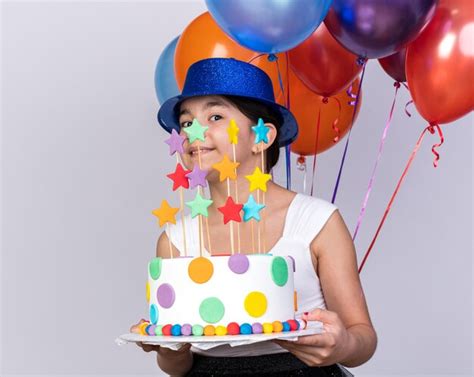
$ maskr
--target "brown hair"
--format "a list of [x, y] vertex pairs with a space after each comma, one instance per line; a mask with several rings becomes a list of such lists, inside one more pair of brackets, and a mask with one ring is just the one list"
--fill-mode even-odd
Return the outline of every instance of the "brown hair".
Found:
[[280, 149], [279, 151], [278, 137], [279, 131], [283, 120], [280, 114], [274, 111], [267, 106], [257, 101], [243, 97], [225, 95], [221, 95], [227, 100], [237, 107], [239, 111], [256, 124], [257, 124], [259, 117], [266, 123], [271, 123], [276, 127], [277, 133], [277, 137], [275, 140], [265, 152], [266, 172], [270, 172], [272, 168], [276, 165], [279, 159]]

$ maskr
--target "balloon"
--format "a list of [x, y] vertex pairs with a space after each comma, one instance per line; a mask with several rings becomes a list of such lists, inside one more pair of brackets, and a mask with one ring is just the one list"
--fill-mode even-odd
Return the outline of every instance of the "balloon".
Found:
[[441, 0], [434, 17], [428, 26], [416, 40], [408, 46], [406, 66], [407, 81], [414, 103], [421, 116], [431, 123], [446, 123], [456, 120], [474, 109], [474, 92], [473, 88], [474, 76], [474, 19], [473, 4], [471, 0]]
[[164, 103], [168, 99], [180, 94], [180, 91], [177, 85], [174, 72], [174, 58], [175, 50], [179, 37], [179, 35], [167, 45], [160, 56], [155, 69], [154, 79], [156, 95], [160, 104]]
[[[352, 122], [354, 106], [349, 103], [354, 100], [348, 94], [345, 89], [336, 95], [327, 99], [327, 104], [323, 97], [313, 92], [302, 83], [290, 69], [289, 75], [290, 81], [290, 97], [291, 111], [295, 116], [297, 120], [299, 129], [298, 138], [290, 145], [293, 152], [303, 156], [323, 152], [335, 145], [334, 139], [337, 134], [333, 128], [334, 121], [338, 118], [338, 122], [336, 126], [339, 130], [339, 142], [349, 130]], [[358, 77], [352, 85], [352, 93], [356, 94], [359, 87], [360, 80]], [[316, 144], [318, 113], [320, 114], [320, 122], [317, 149]], [[356, 119], [361, 105], [361, 96], [358, 102], [357, 109], [354, 120]], [[338, 100], [341, 106], [339, 111]]]
[[381, 58], [392, 54], [417, 37], [423, 28], [433, 16], [437, 0], [335, 0], [324, 22], [333, 36], [345, 47], [360, 57], [371, 58]]
[[252, 50], [267, 53], [274, 53], [286, 51], [294, 47], [306, 39], [318, 26], [326, 16], [332, 0], [285, 0], [206, 0], [206, 4], [212, 16], [224, 31], [242, 46]]
[[339, 92], [348, 86], [360, 72], [362, 67], [358, 62], [358, 57], [347, 50], [335, 40], [329, 32], [324, 24], [321, 24], [314, 33], [302, 43], [295, 48], [289, 51], [289, 59], [291, 67], [298, 77], [301, 80], [313, 91], [318, 94], [328, 97]]
[[406, 56], [406, 48], [402, 48], [402, 49], [394, 54], [388, 56], [384, 58], [379, 59], [380, 64], [386, 73], [398, 82], [405, 82], [406, 80], [405, 68]]
[[176, 48], [174, 66], [178, 87], [182, 90], [188, 68], [195, 62], [202, 59], [214, 57], [233, 58], [244, 61], [249, 62], [263, 70], [269, 75], [272, 81], [276, 100], [280, 105], [285, 105], [285, 96], [281, 90], [278, 72], [279, 65], [282, 84], [286, 92], [287, 74], [287, 60], [285, 54], [275, 54], [278, 59], [278, 64], [274, 61], [269, 61], [268, 56], [247, 49], [241, 46], [234, 41], [222, 31], [212, 18], [208, 12], [206, 12], [195, 19], [186, 27], [178, 41]]

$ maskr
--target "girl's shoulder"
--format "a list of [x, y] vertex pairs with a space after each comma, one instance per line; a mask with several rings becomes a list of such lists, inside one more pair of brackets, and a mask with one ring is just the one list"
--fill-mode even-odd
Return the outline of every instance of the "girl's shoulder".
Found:
[[315, 197], [300, 193], [297, 193], [294, 197], [288, 209], [288, 213], [286, 219], [286, 230], [288, 235], [292, 235], [302, 240], [309, 245], [319, 233], [333, 213], [337, 210], [337, 206], [321, 198]]

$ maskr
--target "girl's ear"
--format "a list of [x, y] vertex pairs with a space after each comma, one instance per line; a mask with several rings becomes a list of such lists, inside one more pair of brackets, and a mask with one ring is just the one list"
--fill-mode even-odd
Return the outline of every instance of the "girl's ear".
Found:
[[[268, 143], [263, 143], [253, 144], [252, 149], [252, 153], [256, 154], [261, 153], [262, 149], [264, 151], [268, 149], [275, 141], [276, 143], [277, 134], [277, 130], [273, 123], [266, 123], [265, 124], [269, 129], [268, 134], [267, 132]], [[254, 139], [255, 141], [255, 135], [254, 137], [253, 141]]]

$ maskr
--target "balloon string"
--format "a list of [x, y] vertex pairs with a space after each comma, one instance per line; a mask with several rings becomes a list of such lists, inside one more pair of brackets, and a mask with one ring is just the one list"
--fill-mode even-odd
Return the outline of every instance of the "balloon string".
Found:
[[279, 61], [277, 57], [275, 60], [277, 68], [279, 84], [280, 88], [280, 91], [283, 96], [285, 101], [285, 105], [287, 106], [287, 100], [285, 96], [284, 86], [283, 83], [280, 70]]
[[303, 193], [306, 194], [306, 188], [307, 174], [307, 170], [305, 166], [304, 170], [303, 185]]
[[[339, 185], [343, 168], [348, 147], [349, 143], [356, 112], [357, 111], [357, 107], [359, 100], [366, 67], [366, 59], [363, 63], [363, 67], [361, 77], [358, 88], [357, 96], [354, 103], [354, 108], [352, 116], [351, 124], [348, 135], [343, 154], [338, 174], [336, 183], [335, 185], [331, 202], [334, 204], [338, 190]], [[352, 98], [352, 92], [351, 95]]]
[[395, 92], [394, 97], [390, 111], [388, 120], [387, 120], [379, 146], [378, 154], [369, 182], [367, 191], [359, 214], [357, 221], [355, 230], [352, 238], [354, 242], [357, 235], [364, 216], [367, 205], [374, 183], [376, 172], [379, 162], [381, 158], [383, 148], [387, 135], [392, 119], [398, 91], [400, 87], [400, 83], [396, 82], [394, 84], [395, 88]]
[[[290, 145], [286, 145], [285, 148], [286, 169], [287, 187], [288, 190], [291, 190], [291, 162]], [[289, 68], [289, 56], [288, 52], [285, 52], [286, 59], [286, 63], [287, 85], [287, 92], [286, 101], [285, 103], [288, 110], [290, 110], [290, 89]]]
[[442, 131], [440, 127], [437, 123], [432, 123], [428, 128], [429, 132], [434, 135], [436, 129], [440, 138], [440, 143], [432, 145], [432, 152], [435, 156], [435, 160], [433, 162], [434, 167], [437, 168], [440, 156], [436, 149], [437, 148], [441, 146], [444, 142], [444, 137]]
[[310, 196], [313, 196], [313, 192], [315, 175], [316, 168], [317, 152], [319, 138], [320, 124], [321, 112], [321, 108], [319, 108], [318, 113], [318, 117], [316, 131], [315, 148], [315, 152], [313, 160], [312, 173], [312, 180], [311, 185]]
[[407, 164], [398, 183], [386, 208], [383, 216], [380, 223], [367, 251], [366, 252], [363, 259], [358, 271], [361, 272], [374, 245], [377, 238], [390, 210], [395, 198], [406, 175], [410, 167], [415, 156], [421, 145], [421, 143], [427, 131], [434, 134], [434, 128], [437, 128], [441, 141], [440, 143], [433, 146], [432, 150], [436, 157], [436, 163], [439, 156], [436, 151], [435, 153], [435, 148], [441, 145], [444, 141], [441, 130], [437, 124], [433, 124], [425, 128], [419, 138], [414, 148]]
[[411, 100], [410, 100], [406, 103], [405, 108], [405, 112], [409, 118], [410, 117], [412, 116], [410, 112], [408, 110], [408, 106], [409, 106], [415, 101]]
[[[405, 113], [406, 113], [408, 117], [410, 117], [412, 116], [410, 112], [408, 111], [408, 107], [414, 102], [413, 100], [409, 100], [405, 105]], [[409, 91], [409, 87], [408, 87], [407, 83], [403, 82], [397, 82], [402, 85]]]
[[263, 57], [261, 56], [267, 55], [263, 53], [258, 55], [257, 55], [250, 59], [247, 63], [251, 64], [249, 63], [251, 63], [258, 58]]
[[[338, 98], [334, 97], [330, 97], [333, 99], [337, 102], [338, 106], [338, 114], [333, 122], [332, 127], [332, 128], [334, 131], [336, 136], [334, 137], [333, 142], [336, 143], [339, 141], [340, 137], [340, 131], [337, 125], [339, 121], [340, 114], [342, 109], [341, 104]], [[324, 98], [323, 101], [324, 105], [328, 103], [328, 98]]]

